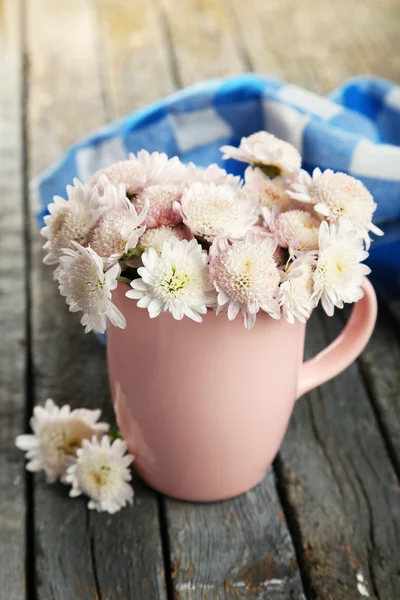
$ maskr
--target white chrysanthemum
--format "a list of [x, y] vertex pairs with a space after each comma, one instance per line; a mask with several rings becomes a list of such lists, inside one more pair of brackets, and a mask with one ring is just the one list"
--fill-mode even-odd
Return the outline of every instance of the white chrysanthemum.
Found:
[[319, 234], [319, 254], [314, 277], [314, 292], [317, 300], [321, 299], [324, 310], [331, 317], [334, 312], [334, 307], [342, 308], [344, 303], [354, 303], [363, 297], [362, 283], [365, 275], [370, 274], [370, 268], [360, 262], [368, 258], [368, 253], [363, 248], [363, 239], [348, 221], [342, 220], [338, 226], [334, 225], [329, 226], [326, 222], [321, 222]]
[[135, 155], [131, 153], [129, 156], [130, 160], [136, 160], [144, 167], [147, 177], [146, 186], [162, 183], [172, 183], [179, 184], [185, 181], [187, 173], [187, 166], [183, 164], [177, 156], [170, 158], [165, 153], [153, 152], [151, 154], [145, 150], [140, 150], [135, 157]]
[[[245, 198], [254, 203], [255, 203], [260, 213], [262, 208], [266, 208], [271, 212], [274, 208], [279, 212], [288, 210], [294, 203], [283, 186], [281, 179], [277, 177], [272, 180], [268, 179], [254, 179], [248, 182], [243, 186], [242, 191]], [[279, 182], [276, 181], [278, 178]]]
[[179, 212], [174, 209], [174, 203], [180, 200], [184, 189], [182, 185], [172, 184], [169, 183], [165, 184], [157, 184], [146, 187], [134, 200], [134, 205], [141, 210], [148, 202], [149, 208], [144, 223], [147, 228], [154, 228], [162, 226], [170, 226], [179, 224], [182, 220]]
[[139, 241], [139, 249], [144, 252], [152, 248], [159, 254], [161, 254], [163, 244], [173, 238], [180, 240], [186, 239], [189, 241], [193, 237], [188, 228], [184, 225], [180, 225], [176, 227], [163, 226], [158, 228], [148, 229], [145, 232], [141, 237]]
[[316, 211], [325, 217], [330, 223], [337, 224], [344, 218], [351, 222], [363, 235], [368, 245], [369, 241], [367, 231], [371, 231], [377, 235], [384, 235], [381, 230], [371, 223], [376, 206], [372, 196], [362, 182], [344, 173], [335, 173], [329, 169], [322, 172], [318, 168], [313, 171], [312, 178], [307, 172], [302, 170], [297, 181], [291, 184], [290, 196], [297, 200], [313, 204]]
[[271, 214], [264, 208], [263, 213], [266, 225], [268, 226], [282, 247], [286, 247], [290, 250], [305, 251], [316, 250], [318, 247], [318, 239], [320, 220], [307, 211], [301, 210], [291, 210], [277, 214], [274, 210]]
[[[251, 182], [255, 180], [264, 179], [270, 180], [270, 177], [263, 172], [259, 167], [254, 167], [250, 165], [245, 169], [244, 176], [244, 182], [247, 183]], [[277, 176], [273, 178], [280, 181], [286, 179], [282, 176]]]
[[226, 310], [229, 320], [233, 320], [240, 311], [244, 317], [245, 328], [251, 328], [255, 322], [257, 312], [261, 309], [274, 318], [280, 318], [280, 311], [278, 302], [280, 274], [273, 256], [277, 245], [275, 240], [268, 238], [262, 238], [252, 233], [248, 233], [243, 241], [230, 245], [226, 239], [216, 239], [213, 243], [210, 253], [210, 268], [213, 281], [218, 294], [218, 305], [217, 314]]
[[256, 207], [243, 197], [241, 190], [229, 185], [220, 185], [201, 183], [194, 183], [183, 194], [180, 204], [176, 203], [176, 209], [180, 211], [183, 221], [187, 225], [194, 235], [203, 237], [210, 241], [217, 237], [225, 237], [229, 239], [243, 239], [246, 233], [258, 219]]
[[118, 184], [111, 183], [105, 175], [101, 174], [98, 179], [99, 183], [97, 189], [101, 188], [101, 196], [99, 193], [97, 196], [91, 203], [90, 208], [90, 222], [85, 231], [89, 232], [100, 216], [106, 212], [112, 210], [120, 210], [125, 207], [125, 204], [130, 202], [127, 196], [126, 186], [122, 183]]
[[131, 282], [132, 289], [125, 294], [130, 298], [139, 299], [138, 306], [142, 308], [147, 308], [151, 318], [157, 317], [161, 312], [170, 311], [175, 319], [180, 320], [184, 315], [198, 322], [202, 321], [200, 314], [206, 314], [208, 306], [212, 306], [216, 300], [207, 263], [207, 255], [196, 240], [182, 240], [172, 239], [163, 245], [160, 256], [152, 247], [142, 255], [142, 261], [145, 266], [138, 269], [139, 278]]
[[241, 182], [240, 176], [235, 176], [226, 172], [226, 170], [220, 167], [215, 163], [212, 164], [205, 168], [198, 167], [192, 163], [189, 162], [186, 181], [189, 185], [196, 182], [209, 183], [213, 183], [217, 185], [231, 185], [235, 187], [240, 186]]
[[[250, 230], [258, 239], [262, 240], [266, 238], [275, 240], [275, 238], [269, 229], [268, 229], [262, 225], [254, 225]], [[280, 266], [286, 263], [288, 258], [288, 254], [287, 250], [278, 245], [277, 246], [274, 252], [273, 257], [278, 266]]]
[[54, 196], [54, 202], [48, 206], [50, 214], [44, 217], [45, 225], [41, 230], [41, 234], [49, 240], [43, 246], [47, 253], [44, 259], [44, 263], [49, 264], [57, 264], [63, 248], [72, 247], [72, 242], [76, 242], [84, 244], [86, 240], [86, 229], [90, 221], [90, 216], [91, 206], [97, 203], [98, 199], [98, 193], [97, 188], [83, 185], [79, 180], [75, 178], [73, 186], [69, 185], [66, 187], [68, 201], [58, 196]]
[[272, 134], [265, 131], [260, 131], [247, 137], [242, 137], [239, 147], [228, 146], [224, 146], [219, 149], [223, 152], [223, 159], [232, 158], [236, 160], [249, 163], [259, 168], [271, 176], [283, 174], [284, 175], [289, 174], [301, 167], [301, 156], [295, 147], [289, 143], [279, 139]]
[[280, 286], [281, 296], [280, 303], [282, 307], [282, 313], [289, 323], [294, 323], [295, 318], [304, 323], [308, 319], [316, 303], [314, 293], [314, 270], [316, 261], [314, 257], [307, 254], [302, 254], [283, 271], [282, 278], [282, 282]]
[[65, 249], [64, 253], [60, 258], [60, 271], [58, 275], [60, 293], [64, 296], [71, 312], [84, 312], [81, 323], [85, 328], [85, 333], [93, 330], [100, 333], [105, 332], [107, 317], [116, 327], [125, 328], [126, 324], [125, 318], [117, 307], [111, 301], [111, 291], [115, 289], [117, 285], [116, 277], [120, 274], [120, 266], [116, 264], [104, 273], [104, 267], [103, 260], [90, 248], [85, 248], [74, 242], [75, 250]]
[[117, 205], [102, 214], [88, 234], [87, 243], [97, 254], [103, 258], [105, 265], [110, 265], [116, 262], [124, 255], [136, 247], [140, 236], [144, 233], [145, 229], [143, 225], [148, 211], [148, 201], [145, 200], [141, 212], [138, 214], [132, 203], [125, 196], [119, 196]]
[[91, 441], [83, 440], [81, 448], [77, 450], [77, 462], [67, 469], [65, 480], [72, 485], [70, 496], [75, 497], [85, 493], [90, 499], [87, 508], [96, 510], [100, 512], [105, 511], [112, 515], [128, 504], [132, 504], [134, 493], [130, 484], [131, 476], [129, 467], [134, 460], [133, 456], [127, 453], [127, 445], [123, 440], [117, 439], [112, 442], [106, 434], [99, 442], [95, 437]]
[[145, 170], [141, 164], [136, 160], [126, 159], [117, 162], [94, 173], [91, 182], [91, 186], [97, 186], [101, 194], [104, 192], [104, 187], [103, 182], [107, 180], [111, 185], [118, 186], [122, 184], [126, 189], [126, 193], [132, 196], [143, 190], [147, 182], [147, 178]]
[[162, 183], [179, 183], [185, 179], [187, 171], [187, 167], [181, 163], [178, 157], [169, 158], [165, 153], [154, 152], [150, 153], [142, 149], [137, 155], [130, 154], [128, 159], [116, 162], [116, 163], [98, 171], [94, 174], [91, 181], [91, 185], [98, 185], [101, 193], [103, 191], [102, 184], [102, 176], [106, 176], [110, 183], [115, 185], [124, 184], [128, 195], [132, 196], [139, 193], [147, 186]]
[[71, 411], [70, 407], [66, 405], [60, 408], [54, 404], [53, 400], [47, 399], [44, 406], [38, 406], [34, 408], [33, 416], [30, 420], [30, 424], [33, 434], [19, 435], [16, 439], [16, 446], [26, 452], [26, 457], [29, 461], [26, 468], [33, 472], [44, 470], [49, 483], [53, 483], [60, 477], [64, 482], [64, 475], [68, 467], [75, 462], [77, 451], [84, 439], [91, 439], [94, 435], [99, 436], [108, 431], [109, 427], [106, 423], [97, 422], [101, 414], [101, 410], [76, 409]]

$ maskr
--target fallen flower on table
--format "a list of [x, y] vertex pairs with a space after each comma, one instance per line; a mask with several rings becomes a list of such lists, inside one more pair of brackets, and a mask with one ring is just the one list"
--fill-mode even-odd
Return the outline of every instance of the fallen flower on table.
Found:
[[84, 493], [90, 498], [88, 507], [99, 512], [106, 511], [112, 514], [133, 501], [134, 492], [129, 482], [131, 478], [129, 467], [135, 458], [128, 453], [126, 444], [113, 429], [108, 436], [109, 424], [99, 421], [101, 410], [77, 409], [71, 411], [70, 406], [57, 407], [52, 399], [47, 399], [44, 406], [36, 406], [30, 423], [33, 433], [19, 435], [16, 439], [16, 447], [26, 452], [25, 458], [29, 461], [25, 467], [32, 472], [45, 471], [48, 484], [59, 480], [63, 483], [73, 485], [69, 495], [73, 497]]
[[61, 407], [56, 406], [52, 399], [47, 399], [44, 406], [36, 406], [30, 424], [33, 434], [18, 435], [16, 439], [16, 444], [19, 449], [25, 451], [28, 460], [27, 469], [33, 472], [44, 470], [50, 484], [61, 478], [62, 482], [67, 467], [75, 461], [77, 448], [81, 446], [82, 440], [86, 438], [91, 439], [94, 435], [101, 436], [110, 429], [107, 423], [97, 422], [101, 414], [101, 410], [76, 409], [71, 411], [68, 405]]
[[92, 441], [85, 439], [82, 443], [82, 447], [77, 450], [77, 461], [67, 469], [65, 480], [73, 486], [69, 493], [71, 497], [79, 496], [83, 493], [90, 497], [88, 509], [95, 509], [99, 512], [106, 511], [113, 514], [128, 504], [132, 504], [134, 492], [131, 486], [128, 482], [132, 480], [129, 468], [134, 459], [132, 455], [127, 454], [127, 445], [122, 439], [116, 439], [112, 442], [108, 436], [103, 436], [100, 443], [94, 435]]

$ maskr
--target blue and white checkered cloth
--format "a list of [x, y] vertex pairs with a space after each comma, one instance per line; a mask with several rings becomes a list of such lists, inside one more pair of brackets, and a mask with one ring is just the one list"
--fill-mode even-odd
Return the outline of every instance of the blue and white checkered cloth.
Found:
[[102, 128], [72, 146], [57, 163], [38, 176], [32, 183], [41, 207], [39, 220], [47, 213], [47, 206], [56, 194], [64, 196], [66, 186], [75, 176], [85, 183], [95, 171], [143, 148], [149, 151], [162, 151], [171, 156], [178, 155], [183, 162], [193, 161], [201, 167], [216, 162], [231, 172], [242, 175], [245, 165], [232, 160], [223, 162], [218, 148], [223, 145], [238, 145], [241, 138], [259, 130], [266, 130], [293, 144], [302, 155], [304, 168], [311, 172], [315, 167], [346, 172], [362, 180], [379, 204], [373, 221], [385, 231], [385, 236], [372, 243], [369, 261], [372, 271], [372, 278], [379, 294], [400, 315], [400, 87], [386, 80], [370, 77], [360, 77], [350, 80], [327, 97], [322, 97], [301, 88], [270, 77], [248, 74], [240, 76], [202, 82], [182, 90], [146, 108], [125, 117]]

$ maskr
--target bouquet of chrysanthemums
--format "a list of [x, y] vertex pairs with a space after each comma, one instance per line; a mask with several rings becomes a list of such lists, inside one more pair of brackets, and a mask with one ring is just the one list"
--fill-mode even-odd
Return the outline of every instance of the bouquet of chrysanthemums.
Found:
[[121, 280], [131, 287], [125, 294], [153, 317], [169, 311], [175, 319], [189, 318], [200, 323], [207, 309], [226, 314], [231, 321], [241, 312], [245, 327], [252, 328], [260, 310], [274, 318], [306, 321], [320, 300], [327, 314], [332, 315], [335, 308], [357, 301], [363, 296], [362, 283], [370, 268], [361, 263], [367, 258], [370, 241], [369, 232], [383, 234], [371, 221], [376, 206], [371, 195], [361, 182], [346, 174], [315, 169], [312, 175], [301, 169], [301, 156], [292, 145], [262, 131], [241, 139], [239, 147], [223, 146], [223, 157], [248, 163], [243, 180], [214, 164], [202, 169], [191, 163], [185, 165], [177, 157], [169, 158], [164, 153], [142, 151], [95, 173], [89, 183], [84, 185], [77, 180], [67, 188], [67, 199], [55, 197], [41, 233], [47, 238], [45, 263], [55, 265], [55, 277], [71, 311], [84, 313], [81, 321], [87, 331], [105, 332], [107, 317], [113, 325], [125, 328], [125, 317], [112, 302], [112, 292]]

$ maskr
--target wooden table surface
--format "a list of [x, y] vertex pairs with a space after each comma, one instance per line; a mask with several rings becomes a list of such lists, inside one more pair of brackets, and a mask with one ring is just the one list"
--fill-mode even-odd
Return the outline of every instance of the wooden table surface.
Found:
[[[248, 71], [267, 72], [325, 94], [351, 75], [369, 73], [400, 80], [400, 4], [398, 0], [301, 0], [0, 0], [0, 412], [0, 600], [107, 600], [322, 599], [400, 599], [400, 338], [398, 325], [382, 306], [375, 333], [361, 359], [339, 377], [308, 394], [297, 404], [279, 456], [264, 481], [247, 495], [218, 504], [198, 505], [166, 499], [135, 480], [136, 504], [113, 517], [88, 511], [84, 499], [70, 500], [63, 485], [46, 486], [42, 474], [33, 477], [25, 472], [23, 456], [14, 446], [15, 436], [25, 430], [33, 405], [51, 397], [58, 403], [102, 408], [106, 417], [112, 419], [104, 350], [92, 335], [83, 335], [77, 316], [69, 313], [47, 267], [42, 266], [42, 242], [32, 218], [35, 208], [28, 192], [28, 179], [58, 158], [66, 147], [94, 128], [159, 98], [180, 87], [202, 79]], [[343, 325], [343, 314], [329, 319], [317, 313], [308, 327], [307, 352], [310, 356], [332, 339]]]

